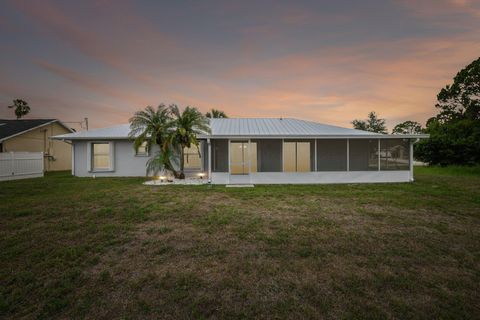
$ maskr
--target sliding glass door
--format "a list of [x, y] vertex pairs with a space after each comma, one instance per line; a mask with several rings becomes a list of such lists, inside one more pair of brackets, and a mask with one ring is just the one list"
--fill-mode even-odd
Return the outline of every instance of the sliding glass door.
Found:
[[246, 175], [250, 172], [257, 172], [257, 150], [255, 142], [241, 141], [230, 141], [230, 173], [236, 175]]

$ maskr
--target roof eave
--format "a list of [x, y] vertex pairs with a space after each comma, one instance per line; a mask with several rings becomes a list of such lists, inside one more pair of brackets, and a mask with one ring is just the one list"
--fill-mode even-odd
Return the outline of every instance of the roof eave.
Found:
[[216, 135], [199, 135], [198, 138], [201, 139], [250, 139], [254, 138], [255, 139], [390, 139], [394, 138], [401, 139], [426, 139], [431, 136], [428, 134], [409, 134], [405, 135], [401, 134], [372, 134], [350, 135]]
[[107, 137], [103, 136], [83, 137], [66, 137], [59, 135], [61, 136], [54, 136], [50, 137], [50, 139], [55, 140], [66, 140], [70, 141], [79, 140], [130, 140], [133, 138], [127, 137]]
[[50, 121], [34, 127], [28, 129], [14, 134], [0, 139], [0, 142], [2, 142], [15, 137], [26, 133], [40, 128], [44, 126], [58, 122], [61, 126], [65, 127], [68, 131], [72, 132], [74, 131], [70, 128], [69, 128], [60, 121], [57, 119], [53, 119], [55, 120]]

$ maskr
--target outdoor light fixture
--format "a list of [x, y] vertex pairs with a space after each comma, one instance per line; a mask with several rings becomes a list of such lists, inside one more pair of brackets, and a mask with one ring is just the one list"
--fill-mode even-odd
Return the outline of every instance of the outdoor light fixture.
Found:
[[202, 172], [197, 175], [201, 178], [199, 179], [203, 179], [203, 178], [205, 175], [206, 174]]
[[162, 182], [167, 178], [164, 176], [160, 176], [159, 179], [160, 177], [160, 182]]

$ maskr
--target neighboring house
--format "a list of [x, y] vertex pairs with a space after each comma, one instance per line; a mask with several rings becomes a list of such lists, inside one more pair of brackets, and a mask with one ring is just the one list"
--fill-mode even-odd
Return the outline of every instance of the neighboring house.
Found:
[[[379, 182], [405, 182], [413, 180], [412, 160], [413, 144], [418, 138], [427, 138], [429, 135], [396, 135], [380, 134], [294, 119], [262, 118], [210, 119], [211, 133], [199, 136], [201, 158], [195, 150], [187, 150], [185, 158], [186, 169], [189, 175], [203, 173], [215, 184], [336, 183]], [[73, 174], [77, 176], [144, 176], [146, 171], [146, 163], [155, 150], [148, 154], [144, 149], [138, 154], [134, 152], [132, 141], [128, 139], [129, 124], [119, 126], [57, 136], [53, 139], [72, 141], [74, 161]]]
[[71, 156], [71, 145], [65, 142], [50, 139], [51, 136], [72, 133], [72, 129], [67, 127], [58, 120], [54, 119], [46, 119], [12, 120], [0, 119], [0, 152], [44, 152], [44, 170], [49, 171], [70, 170], [72, 165]]

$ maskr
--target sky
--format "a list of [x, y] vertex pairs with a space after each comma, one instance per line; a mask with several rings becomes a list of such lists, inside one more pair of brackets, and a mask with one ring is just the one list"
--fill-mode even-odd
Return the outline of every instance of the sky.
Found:
[[211, 108], [221, 109], [231, 117], [290, 117], [349, 127], [353, 119], [364, 119], [370, 110], [387, 119], [388, 128], [407, 119], [423, 123], [435, 113], [436, 94], [451, 81], [458, 71], [480, 56], [480, 0], [444, 0], [280, 1], [129, 1], [121, 0], [79, 1], [1, 0], [0, 5], [0, 118], [14, 118], [13, 110], [6, 107], [16, 98], [27, 99], [33, 111], [25, 118], [57, 118], [66, 122], [76, 122], [88, 116], [91, 129], [126, 123], [134, 112], [150, 105], [174, 103], [182, 107], [191, 105], [205, 112]]

